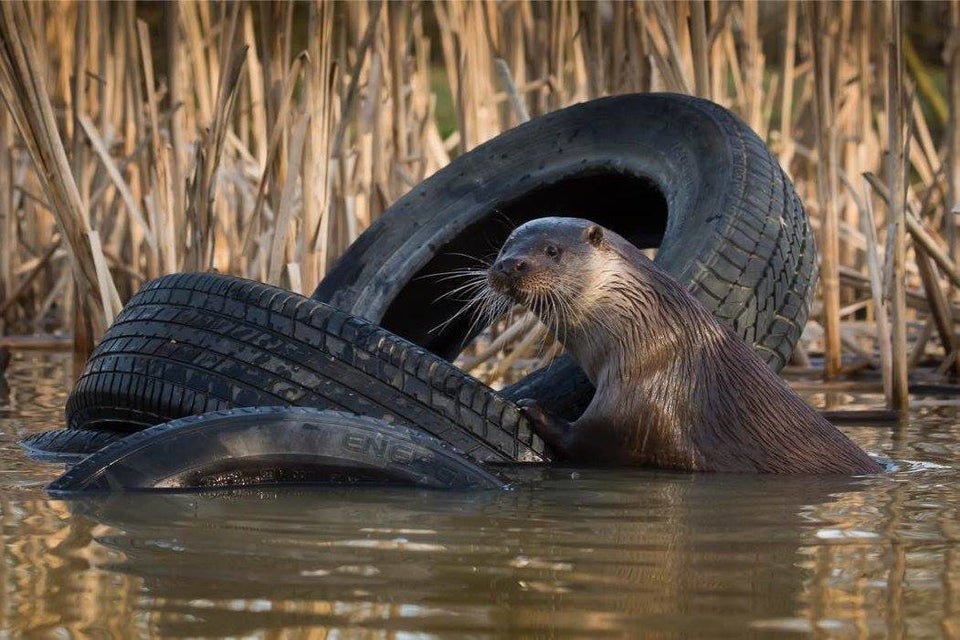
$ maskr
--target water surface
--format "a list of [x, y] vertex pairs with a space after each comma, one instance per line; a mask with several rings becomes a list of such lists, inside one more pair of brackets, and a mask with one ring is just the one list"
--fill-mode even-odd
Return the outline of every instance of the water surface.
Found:
[[[168, 637], [236, 636], [344, 638], [517, 637], [847, 637], [960, 637], [960, 435], [955, 398], [921, 400], [907, 424], [843, 427], [866, 450], [900, 461], [900, 472], [872, 478], [771, 478], [653, 472], [556, 469], [534, 472], [513, 491], [460, 494], [400, 489], [327, 488], [220, 495], [123, 495], [79, 501], [51, 500], [42, 489], [62, 468], [25, 459], [14, 443], [28, 433], [58, 427], [70, 382], [67, 356], [18, 353], [0, 389], [0, 635], [131, 637], [154, 635]], [[830, 400], [877, 407], [878, 396], [839, 396]]]

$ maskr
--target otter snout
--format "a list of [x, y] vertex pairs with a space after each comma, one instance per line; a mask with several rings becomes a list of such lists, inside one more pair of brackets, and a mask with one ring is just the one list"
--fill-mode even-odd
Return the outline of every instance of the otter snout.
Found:
[[529, 261], [523, 258], [511, 257], [503, 257], [497, 259], [488, 272], [488, 280], [492, 288], [502, 293], [510, 293], [516, 290], [519, 280], [529, 273], [531, 266]]

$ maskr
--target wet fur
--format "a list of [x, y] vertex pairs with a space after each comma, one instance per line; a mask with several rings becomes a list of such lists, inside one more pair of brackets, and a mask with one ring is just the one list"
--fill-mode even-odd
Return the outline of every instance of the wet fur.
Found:
[[[880, 472], [880, 466], [795, 394], [736, 334], [716, 320], [690, 293], [622, 237], [585, 220], [570, 218], [543, 218], [518, 227], [504, 245], [497, 260], [526, 260], [528, 272], [509, 281], [490, 269], [488, 295], [522, 303], [536, 313], [584, 369], [598, 390], [584, 414], [573, 423], [562, 422], [525, 403], [538, 431], [562, 458], [581, 463], [648, 465], [668, 469], [730, 472], [859, 474]], [[547, 245], [561, 249], [559, 259], [544, 254]]]

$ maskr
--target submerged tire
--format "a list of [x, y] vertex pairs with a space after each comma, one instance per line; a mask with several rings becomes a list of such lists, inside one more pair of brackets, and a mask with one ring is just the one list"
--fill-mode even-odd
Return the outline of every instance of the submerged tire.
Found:
[[258, 407], [208, 413], [161, 424], [131, 435], [84, 459], [47, 488], [54, 495], [96, 491], [181, 490], [324, 483], [349, 484], [401, 484], [443, 489], [492, 489], [505, 487], [509, 481], [440, 440], [420, 430], [369, 417], [304, 408]]
[[129, 302], [95, 348], [66, 404], [67, 428], [130, 433], [177, 418], [236, 407], [293, 405], [339, 410], [419, 427], [481, 462], [540, 461], [546, 459], [542, 442], [532, 432], [528, 421], [511, 402], [443, 360], [373, 324], [303, 296], [265, 284], [219, 274], [175, 274], [149, 282]]
[[[639, 247], [660, 247], [655, 262], [688, 287], [714, 314], [740, 334], [771, 367], [778, 371], [788, 360], [806, 320], [815, 278], [816, 251], [804, 209], [791, 184], [760, 138], [732, 113], [711, 101], [673, 94], [639, 94], [603, 98], [550, 113], [508, 131], [454, 160], [401, 198], [350, 247], [314, 293], [314, 297], [372, 321], [443, 357], [453, 358], [470, 338], [468, 317], [440, 327], [467, 303], [447, 294], [460, 283], [439, 276], [454, 269], [472, 267], [494, 255], [513, 227], [542, 215], [566, 215], [591, 219], [623, 235]], [[555, 411], [572, 397], [553, 391], [573, 375], [580, 375], [575, 386], [580, 402], [593, 394], [585, 379], [567, 359], [527, 380], [506, 395], [522, 393]]]
[[110, 431], [101, 431], [86, 429], [58, 429], [32, 434], [22, 439], [19, 443], [29, 457], [38, 461], [74, 464], [84, 457], [122, 439], [129, 434]]

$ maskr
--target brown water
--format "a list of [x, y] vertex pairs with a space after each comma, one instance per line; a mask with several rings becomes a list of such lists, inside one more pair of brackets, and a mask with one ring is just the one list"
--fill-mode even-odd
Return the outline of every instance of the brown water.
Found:
[[960, 637], [960, 435], [955, 398], [922, 402], [906, 427], [874, 426], [844, 428], [863, 447], [899, 461], [900, 472], [867, 479], [767, 478], [632, 471], [532, 471], [528, 481], [512, 491], [463, 494], [397, 489], [325, 489], [225, 496], [124, 496], [73, 502], [50, 500], [42, 489], [61, 469], [25, 459], [14, 443], [26, 434], [59, 426], [69, 381], [67, 357], [19, 354], [0, 387], [0, 636], [121, 637], [243, 636], [341, 638], [522, 637], [780, 637], [791, 634], [825, 637]]

